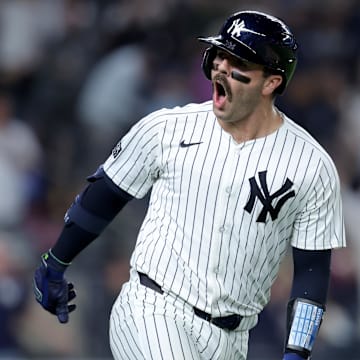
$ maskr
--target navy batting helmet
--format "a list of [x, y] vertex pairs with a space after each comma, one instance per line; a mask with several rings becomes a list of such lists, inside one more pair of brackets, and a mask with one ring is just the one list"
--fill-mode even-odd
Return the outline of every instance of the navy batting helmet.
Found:
[[225, 22], [217, 36], [205, 37], [197, 38], [201, 41], [213, 45], [205, 50], [202, 66], [204, 72], [207, 78], [211, 80], [211, 75], [212, 63], [216, 55], [216, 48], [220, 48], [230, 53], [238, 58], [262, 65], [272, 73], [281, 74], [283, 78], [282, 84], [275, 91], [279, 93], [282, 93], [292, 77], [296, 67], [297, 59], [296, 53], [298, 46], [294, 36], [286, 24], [276, 17], [256, 11], [240, 11], [230, 16]]

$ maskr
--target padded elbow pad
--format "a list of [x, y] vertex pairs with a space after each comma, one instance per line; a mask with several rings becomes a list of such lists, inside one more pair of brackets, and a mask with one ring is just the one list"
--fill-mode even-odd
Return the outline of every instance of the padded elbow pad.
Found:
[[102, 167], [99, 167], [95, 174], [87, 178], [90, 184], [75, 198], [75, 200], [65, 215], [65, 223], [75, 223], [83, 229], [93, 234], [99, 235], [125, 205], [128, 201], [132, 199], [132, 196], [119, 188], [112, 181], [104, 172]]
[[288, 302], [287, 333], [285, 351], [293, 351], [298, 353], [306, 359], [310, 355], [322, 321], [325, 310], [325, 306], [307, 299], [297, 298]]

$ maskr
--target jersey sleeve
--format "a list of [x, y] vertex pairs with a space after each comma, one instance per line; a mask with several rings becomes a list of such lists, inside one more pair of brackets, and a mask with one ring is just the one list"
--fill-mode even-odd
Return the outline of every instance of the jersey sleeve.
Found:
[[132, 127], [129, 131], [116, 145], [103, 165], [104, 171], [112, 180], [117, 185], [123, 190], [136, 198], [140, 198], [144, 197], [152, 186], [159, 174], [160, 168], [159, 169], [160, 139], [161, 127], [162, 121], [154, 115], [149, 115], [141, 120]]
[[330, 161], [326, 162], [322, 162], [317, 174], [309, 180], [309, 187], [301, 210], [298, 214], [295, 220], [291, 244], [294, 247], [306, 250], [322, 250], [342, 247], [346, 247], [345, 238], [345, 234], [339, 178], [334, 164]]

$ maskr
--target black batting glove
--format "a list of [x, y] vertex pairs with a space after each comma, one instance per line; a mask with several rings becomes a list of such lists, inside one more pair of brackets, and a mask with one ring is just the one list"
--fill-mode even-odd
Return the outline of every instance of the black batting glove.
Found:
[[69, 319], [69, 313], [75, 310], [76, 305], [72, 304], [68, 304], [76, 297], [73, 284], [67, 282], [67, 281], [64, 277], [64, 273], [68, 265], [59, 261], [50, 251], [42, 255], [40, 266], [35, 270], [33, 282], [33, 289], [36, 300], [44, 309], [57, 316], [60, 323], [67, 323]]

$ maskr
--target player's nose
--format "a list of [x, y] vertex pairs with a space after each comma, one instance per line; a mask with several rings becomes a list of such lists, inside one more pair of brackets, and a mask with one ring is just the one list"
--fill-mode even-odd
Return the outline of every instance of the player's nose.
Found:
[[224, 58], [220, 59], [216, 59], [216, 61], [214, 61], [214, 70], [219, 72], [225, 75], [229, 76], [231, 73], [231, 65], [228, 59], [227, 58]]

